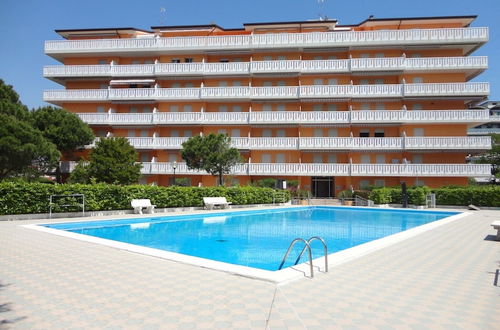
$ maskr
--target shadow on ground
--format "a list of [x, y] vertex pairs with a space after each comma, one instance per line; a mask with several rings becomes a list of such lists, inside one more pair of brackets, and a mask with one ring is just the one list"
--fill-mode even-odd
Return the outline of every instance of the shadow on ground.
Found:
[[[25, 316], [21, 317], [13, 318], [4, 318], [4, 314], [2, 313], [7, 313], [12, 311], [11, 305], [13, 304], [9, 303], [0, 303], [0, 328], [2, 329], [8, 325], [9, 325], [23, 320], [27, 318]], [[1, 282], [0, 283], [0, 290], [4, 290], [6, 286], [7, 287], [11, 284], [5, 284]]]

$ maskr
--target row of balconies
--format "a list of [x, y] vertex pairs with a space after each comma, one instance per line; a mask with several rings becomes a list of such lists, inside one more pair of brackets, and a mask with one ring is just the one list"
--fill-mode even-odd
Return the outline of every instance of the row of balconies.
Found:
[[[478, 137], [299, 137], [231, 137], [231, 143], [233, 147], [243, 150], [333, 150], [337, 151], [344, 150], [355, 150], [418, 151], [443, 150], [464, 150], [468, 151], [477, 150], [486, 150], [491, 149], [491, 139], [488, 135]], [[181, 149], [183, 142], [187, 141], [188, 137], [128, 137], [130, 144], [137, 149]]]
[[489, 93], [489, 83], [423, 83], [419, 84], [391, 84], [369, 85], [317, 85], [295, 86], [263, 87], [251, 87], [247, 86], [231, 87], [172, 88], [137, 88], [50, 90], [44, 92], [44, 102], [84, 102], [107, 101], [133, 101], [154, 100], [158, 101], [183, 100], [221, 100], [228, 99], [237, 100], [302, 99], [319, 99], [383, 98], [442, 97], [486, 97]]
[[274, 111], [240, 112], [164, 112], [142, 113], [78, 113], [79, 117], [85, 122], [91, 125], [213, 125], [290, 124], [342, 124], [407, 123], [458, 123], [487, 122], [490, 118], [488, 110], [379, 110], [371, 111], [361, 110], [359, 111]]
[[265, 73], [332, 73], [367, 72], [410, 71], [479, 70], [485, 70], [488, 65], [487, 57], [447, 57], [413, 58], [400, 57], [390, 58], [362, 58], [338, 60], [289, 60], [217, 63], [166, 63], [123, 65], [75, 65], [45, 66], [43, 72], [44, 76], [48, 78], [104, 77], [152, 77], [175, 76], [242, 75]]
[[393, 30], [320, 32], [314, 33], [289, 33], [213, 36], [168, 37], [108, 39], [62, 40], [45, 42], [45, 53], [50, 55], [65, 54], [76, 52], [81, 53], [104, 53], [141, 52], [149, 51], [154, 52], [177, 52], [196, 51], [203, 52], [207, 51], [273, 49], [273, 48], [288, 49], [340, 47], [392, 46], [407, 45], [434, 45], [457, 44], [472, 44], [488, 42], [488, 28], [484, 27], [468, 28], [415, 29]]
[[[233, 175], [242, 175], [265, 176], [269, 175], [278, 176], [355, 176], [406, 177], [488, 177], [491, 175], [491, 165], [487, 164], [349, 164], [351, 163], [337, 164], [297, 163], [248, 163], [235, 165], [230, 173]], [[141, 171], [143, 175], [168, 174], [174, 174], [172, 163], [150, 162], [144, 162]], [[209, 175], [204, 171], [189, 170], [185, 163], [177, 163], [175, 173], [181, 175]], [[67, 173], [71, 172], [76, 164], [75, 162], [63, 162], [61, 169], [63, 173]]]

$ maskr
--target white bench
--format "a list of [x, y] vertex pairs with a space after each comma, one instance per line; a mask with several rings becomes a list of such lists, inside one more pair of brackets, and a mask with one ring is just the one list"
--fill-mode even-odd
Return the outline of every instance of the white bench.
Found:
[[231, 202], [228, 202], [225, 197], [203, 197], [203, 200], [206, 208], [210, 210], [211, 210], [216, 206], [220, 207], [221, 208], [228, 208], [229, 204], [231, 204]]
[[500, 221], [494, 221], [491, 225], [493, 228], [497, 230], [496, 240], [499, 240], [500, 242]]
[[152, 205], [150, 199], [134, 199], [131, 201], [131, 205], [134, 209], [134, 213], [139, 214], [143, 214], [143, 208], [147, 209], [146, 210], [146, 213], [154, 213], [154, 211], [155, 205]]

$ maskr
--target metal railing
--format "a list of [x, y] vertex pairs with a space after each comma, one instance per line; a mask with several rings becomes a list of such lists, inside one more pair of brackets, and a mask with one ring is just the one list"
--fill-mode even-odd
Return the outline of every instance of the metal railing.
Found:
[[323, 244], [324, 248], [325, 272], [328, 272], [328, 250], [327, 245], [321, 237], [317, 236], [313, 236], [306, 241], [305, 239], [301, 238], [297, 238], [292, 241], [283, 258], [278, 268], [280, 270], [281, 270], [287, 259], [290, 253], [297, 242], [303, 242], [305, 245], [295, 262], [294, 265], [297, 265], [306, 249], [307, 249], [310, 269], [311, 278], [315, 277], [314, 276], [312, 254], [312, 250], [310, 245], [313, 240], [319, 240]]

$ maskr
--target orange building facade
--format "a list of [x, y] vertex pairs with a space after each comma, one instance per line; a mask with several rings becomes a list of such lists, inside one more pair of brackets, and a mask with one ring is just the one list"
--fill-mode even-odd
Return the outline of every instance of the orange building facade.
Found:
[[242, 185], [267, 177], [299, 181], [301, 188], [310, 190], [315, 197], [333, 197], [343, 189], [362, 189], [369, 186], [422, 185], [433, 187], [452, 184], [465, 185], [469, 177], [490, 176], [490, 165], [465, 164], [466, 156], [492, 148], [489, 137], [467, 137], [467, 129], [490, 120], [488, 111], [469, 108], [488, 97], [489, 83], [468, 82], [487, 68], [487, 57], [470, 55], [488, 40], [488, 28], [470, 27], [475, 16], [417, 18], [369, 19], [356, 25], [340, 25], [336, 20], [245, 24], [242, 29], [225, 29], [216, 25], [152, 27], [151, 31], [130, 28], [69, 30], [56, 30], [66, 40], [46, 41], [45, 53], [63, 64], [44, 67], [44, 76], [63, 85], [65, 89], [45, 91], [44, 100], [77, 114], [92, 127], [97, 137], [126, 136], [139, 153], [139, 161], [143, 163], [141, 183], [172, 184], [174, 161], [177, 178], [187, 177], [191, 185], [216, 185], [214, 176], [189, 170], [180, 157], [181, 144], [191, 136], [213, 133], [227, 133], [246, 161], [236, 166], [225, 182]]

